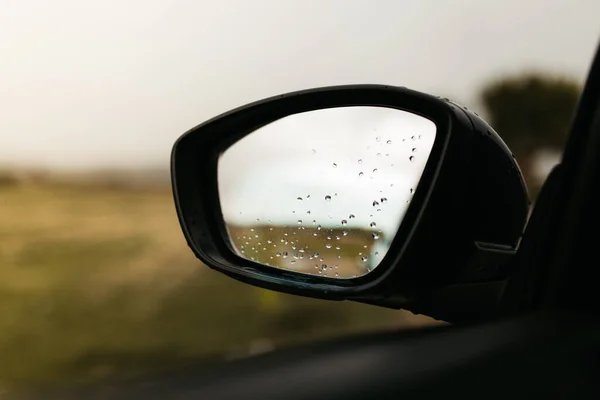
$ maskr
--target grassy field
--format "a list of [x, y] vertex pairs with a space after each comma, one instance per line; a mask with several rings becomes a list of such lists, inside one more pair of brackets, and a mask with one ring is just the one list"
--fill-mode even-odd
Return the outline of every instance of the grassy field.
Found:
[[184, 366], [217, 357], [231, 357], [262, 349], [366, 330], [394, 329], [433, 322], [425, 317], [346, 302], [327, 302], [284, 295], [251, 287], [222, 276], [201, 265], [189, 251], [180, 232], [169, 190], [92, 186], [39, 182], [26, 184], [0, 186], [0, 388], [20, 387], [34, 384], [73, 385], [108, 379], [122, 379]]

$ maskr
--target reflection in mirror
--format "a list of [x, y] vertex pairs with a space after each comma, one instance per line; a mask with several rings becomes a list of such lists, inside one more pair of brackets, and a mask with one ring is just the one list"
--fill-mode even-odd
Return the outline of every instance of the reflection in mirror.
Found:
[[424, 168], [435, 139], [436, 127], [432, 121], [417, 115], [392, 108], [353, 106], [305, 112], [283, 118], [258, 129], [234, 144], [220, 156], [218, 164], [218, 184], [221, 207], [232, 247], [241, 257], [269, 266], [301, 273], [345, 279], [363, 276], [377, 267], [387, 252], [398, 230]]

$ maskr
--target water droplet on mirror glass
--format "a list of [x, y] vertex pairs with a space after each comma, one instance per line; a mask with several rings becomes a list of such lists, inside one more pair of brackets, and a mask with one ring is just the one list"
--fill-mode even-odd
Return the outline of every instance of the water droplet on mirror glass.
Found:
[[414, 193], [414, 189], [412, 188], [411, 187], [409, 191], [411, 195], [412, 194]]
[[282, 253], [282, 257], [285, 258], [289, 257], [288, 256], [288, 252], [286, 251]]
[[277, 252], [276, 255], [276, 257], [281, 257], [281, 253], [279, 252]]
[[314, 258], [318, 258], [319, 257], [319, 253], [318, 252], [314, 252], [314, 254], [312, 255]]
[[337, 164], [335, 163], [332, 164], [333, 168], [337, 168]]
[[349, 219], [354, 219], [355, 217], [355, 215], [354, 214], [350, 214], [349, 217]]
[[339, 273], [337, 272], [335, 272], [335, 277], [339, 277]]
[[348, 235], [348, 231], [344, 230], [343, 232], [343, 236], [347, 236]]
[[377, 207], [379, 204], [380, 203], [376, 200], [374, 200], [372, 204], [374, 206], [372, 207]]
[[297, 198], [298, 201], [302, 201], [303, 200], [302, 197], [297, 197]]
[[375, 222], [371, 222], [370, 225], [370, 227], [375, 227], [376, 225], [376, 223]]
[[311, 211], [309, 210], [307, 210], [306, 214], [310, 215], [311, 213]]
[[312, 149], [312, 153], [313, 155], [317, 153], [318, 152], [314, 149]]
[[312, 196], [310, 194], [305, 197], [308, 199]]
[[376, 141], [379, 142], [381, 142], [381, 137], [376, 137]]
[[335, 248], [336, 250], [340, 250], [341, 248], [338, 244]]
[[296, 260], [291, 260], [290, 262], [291, 264], [295, 264], [296, 262]]
[[358, 159], [358, 163], [361, 164], [362, 164], [363, 160], [362, 162], [362, 159]]
[[322, 228], [321, 224], [320, 226], [319, 224], [317, 227], [317, 230], [321, 230]]
[[327, 266], [326, 264], [322, 264], [321, 266], [321, 270], [323, 271], [327, 270]]
[[392, 142], [391, 140], [387, 140], [387, 142], [386, 142], [388, 145], [393, 143]]
[[382, 199], [381, 197], [381, 203], [383, 203], [383, 204], [387, 203], [388, 199], [387, 201], [387, 198], [383, 197]]
[[409, 161], [413, 161], [414, 160], [414, 156], [410, 156], [409, 159]]
[[342, 226], [343, 225], [347, 225], [347, 219], [346, 221], [345, 219], [341, 221]]
[[367, 262], [368, 261], [368, 257], [363, 255], [361, 258], [362, 263], [363, 262]]
[[333, 246], [329, 243], [328, 243], [324, 246], [328, 249], [329, 249]]
[[416, 152], [417, 149], [416, 148], [412, 148], [411, 152], [412, 150], [412, 152]]
[[297, 222], [300, 226], [302, 224], [302, 220], [298, 220]]
[[328, 203], [331, 199], [331, 196], [330, 195], [326, 195], [325, 198], [325, 199]]
[[416, 140], [416, 137], [415, 136], [411, 136], [411, 140]]
[[364, 176], [364, 173], [363, 172], [359, 172], [358, 176], [360, 177]]
[[379, 234], [377, 233], [373, 233], [372, 235], [373, 239], [377, 240], [378, 238], [379, 240]]
[[375, 169], [374, 168], [372, 172], [374, 173], [377, 173], [378, 171], [378, 169], [376, 168]]
[[377, 156], [380, 157], [382, 156], [382, 153], [377, 153]]

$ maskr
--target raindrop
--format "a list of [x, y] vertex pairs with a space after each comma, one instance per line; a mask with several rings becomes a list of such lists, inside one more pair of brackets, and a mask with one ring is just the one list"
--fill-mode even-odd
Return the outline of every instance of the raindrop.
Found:
[[414, 193], [414, 189], [412, 188], [411, 187], [409, 191], [411, 195], [412, 194]]
[[422, 137], [422, 136], [420, 133], [418, 136], [418, 139], [421, 139]]
[[294, 253], [293, 256], [294, 259], [299, 259], [300, 256], [298, 255], [300, 254]]
[[329, 249], [333, 246], [329, 243], [328, 243], [324, 246], [328, 249]]
[[331, 236], [327, 236], [327, 240], [331, 240], [332, 239]]
[[298, 220], [297, 222], [300, 226], [302, 224], [302, 220]]
[[377, 153], [377, 156], [380, 157], [383, 155], [381, 153]]
[[412, 148], [411, 152], [412, 150], [412, 152], [416, 152], [417, 148]]
[[386, 142], [388, 145], [393, 143], [392, 142], [391, 140], [387, 140], [387, 142]]
[[350, 214], [349, 217], [349, 219], [354, 219], [355, 217], [355, 215], [354, 214]]
[[340, 259], [341, 259], [341, 255], [338, 255], [337, 258]]
[[321, 230], [322, 228], [321, 224], [320, 226], [319, 224], [317, 227], [317, 230]]
[[338, 236], [335, 237], [336, 240], [340, 240], [340, 237]]
[[376, 137], [376, 141], [379, 142], [381, 142], [381, 137]]
[[310, 194], [305, 197], [308, 199], [311, 197]]
[[416, 137], [415, 136], [411, 136], [411, 140], [416, 140]]
[[305, 251], [305, 249], [304, 248], [300, 248], [298, 251], [301, 253], [304, 253]]
[[279, 252], [277, 252], [276, 255], [276, 257], [281, 257], [281, 253]]
[[295, 264], [296, 262], [296, 260], [291, 260], [290, 262], [291, 264]]
[[383, 203], [383, 204], [387, 203], [388, 199], [387, 201], [387, 198], [383, 197], [382, 199], [381, 197], [381, 203]]
[[388, 153], [386, 153], [386, 157], [389, 157], [391, 155]]
[[297, 198], [298, 201], [302, 201], [303, 200], [302, 197], [297, 197]]
[[376, 200], [374, 200], [372, 204], [374, 206], [372, 207], [377, 207], [379, 204], [380, 203]]
[[318, 258], [319, 257], [319, 253], [318, 252], [314, 252], [314, 254], [312, 255], [314, 258]]
[[253, 237], [258, 238], [260, 236], [257, 234]]
[[373, 168], [373, 173], [377, 173], [378, 171], [378, 170], [376, 167], [374, 170]]
[[317, 153], [318, 152], [314, 149], [312, 149], [312, 153], [313, 155]]
[[240, 253], [245, 254], [245, 251], [243, 250], [240, 251], [242, 252]]
[[339, 273], [337, 272], [335, 272], [335, 277], [339, 277]]
[[319, 235], [315, 232], [316, 233], [313, 233], [314, 238], [315, 237]]
[[363, 255], [361, 258], [362, 263], [363, 262], [367, 262], [368, 261], [368, 257]]
[[414, 160], [414, 156], [410, 156], [409, 159], [409, 161], [413, 161]]
[[326, 195], [325, 197], [325, 201], [329, 202], [331, 200], [331, 196], [330, 195]]
[[377, 251], [376, 250], [375, 255], [379, 255], [379, 252]]
[[343, 231], [343, 236], [347, 236], [348, 235], [348, 231], [346, 230]]
[[362, 159], [358, 159], [358, 163], [361, 164], [362, 164], [363, 160]]
[[285, 258], [289, 257], [288, 256], [288, 252], [286, 251], [282, 253], [282, 257]]
[[359, 172], [358, 176], [361, 177], [365, 174], [363, 172]]
[[270, 244], [272, 243], [272, 240], [267, 240], [267, 243]]
[[373, 233], [372, 235], [373, 239], [377, 240], [378, 238], [379, 240], [379, 234], [377, 233]]
[[[341, 221], [341, 224], [345, 226], [346, 224], [347, 226], [347, 219], [346, 221], [345, 219]], [[345, 235], [347, 234], [346, 232]]]
[[256, 230], [253, 228], [251, 228], [250, 231], [253, 232]]
[[332, 168], [337, 168], [337, 164], [335, 163], [334, 162], [332, 166], [334, 167]]
[[375, 227], [376, 225], [376, 223], [375, 222], [371, 222], [370, 225], [370, 227]]
[[340, 250], [341, 248], [338, 244], [335, 248], [336, 250]]
[[306, 213], [309, 215], [311, 214], [311, 211], [309, 210], [308, 209]]
[[328, 267], [327, 266], [326, 264], [322, 264], [321, 266], [321, 270], [324, 271], [326, 271]]

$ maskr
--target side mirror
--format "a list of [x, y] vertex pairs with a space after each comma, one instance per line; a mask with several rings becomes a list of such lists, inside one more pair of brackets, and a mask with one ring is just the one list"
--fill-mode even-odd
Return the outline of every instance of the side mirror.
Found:
[[493, 313], [527, 220], [529, 202], [522, 175], [512, 154], [493, 129], [474, 113], [452, 102], [404, 88], [376, 85], [351, 85], [299, 91], [262, 100], [225, 113], [186, 132], [174, 145], [172, 156], [172, 184], [179, 221], [191, 250], [204, 264], [235, 279], [264, 288], [305, 296], [336, 300], [352, 300], [422, 313], [454, 323], [481, 319]]

